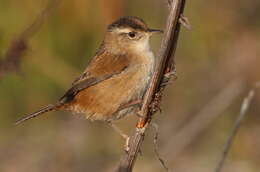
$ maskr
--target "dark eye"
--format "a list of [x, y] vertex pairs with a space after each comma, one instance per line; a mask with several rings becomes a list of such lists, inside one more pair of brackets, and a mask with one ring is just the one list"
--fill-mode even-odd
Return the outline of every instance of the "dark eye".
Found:
[[136, 33], [134, 32], [129, 32], [128, 35], [130, 38], [134, 38], [136, 35]]

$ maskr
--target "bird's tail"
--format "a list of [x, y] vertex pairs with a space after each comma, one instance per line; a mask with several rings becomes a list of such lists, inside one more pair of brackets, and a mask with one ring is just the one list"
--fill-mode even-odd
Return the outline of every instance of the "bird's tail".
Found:
[[48, 105], [41, 109], [35, 112], [25, 116], [15, 122], [15, 125], [17, 125], [23, 122], [36, 117], [45, 113], [48, 112], [55, 110], [59, 110], [57, 109], [63, 104], [58, 104], [60, 103], [56, 104], [52, 105], [53, 104]]

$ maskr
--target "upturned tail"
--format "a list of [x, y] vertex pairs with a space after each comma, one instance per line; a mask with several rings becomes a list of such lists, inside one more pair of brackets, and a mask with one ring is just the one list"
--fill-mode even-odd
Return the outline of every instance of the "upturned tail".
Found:
[[58, 110], [59, 107], [63, 105], [61, 104], [55, 104], [53, 105], [51, 104], [35, 112], [25, 116], [15, 122], [15, 125], [17, 125], [23, 122], [36, 117], [48, 112], [56, 110]]

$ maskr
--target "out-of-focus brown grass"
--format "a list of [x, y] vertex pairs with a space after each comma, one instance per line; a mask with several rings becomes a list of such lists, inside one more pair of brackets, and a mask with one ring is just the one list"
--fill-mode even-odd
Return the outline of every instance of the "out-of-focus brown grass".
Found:
[[[63, 172], [80, 171], [108, 171], [115, 166], [123, 147], [123, 140], [106, 125], [102, 123], [85, 121], [82, 116], [59, 112], [51, 113], [40, 118], [28, 122], [20, 126], [14, 126], [13, 122], [23, 115], [38, 109], [43, 105], [56, 101], [69, 86], [71, 81], [81, 73], [102, 39], [107, 24], [122, 15], [135, 15], [143, 18], [150, 25], [156, 28], [163, 28], [167, 10], [166, 3], [158, 0], [108, 1], [103, 0], [95, 1], [68, 1], [64, 0], [48, 19], [37, 33], [28, 42], [29, 48], [21, 64], [21, 76], [14, 73], [6, 75], [0, 82], [0, 171], [9, 172], [38, 171]], [[170, 167], [178, 171], [198, 171], [202, 172], [212, 170], [216, 165], [225, 140], [229, 132], [240, 107], [241, 101], [254, 81], [260, 80], [260, 63], [259, 56], [260, 47], [259, 15], [258, 11], [260, 4], [257, 0], [247, 1], [243, 0], [217, 1], [206, 1], [198, 0], [187, 2], [185, 13], [192, 25], [192, 31], [182, 30], [177, 51], [177, 63], [178, 81], [167, 88], [162, 105], [163, 113], [156, 115], [155, 120], [160, 125], [160, 137], [159, 146]], [[259, 122], [259, 90], [235, 141], [223, 171], [240, 171], [253, 172], [259, 169], [260, 140], [258, 135], [260, 131]], [[2, 58], [11, 40], [33, 21], [48, 1], [28, 0], [21, 1], [9, 0], [0, 0], [0, 50]], [[190, 133], [181, 134], [188, 125], [200, 115], [202, 110], [208, 107], [212, 101], [236, 79], [240, 80], [243, 87], [234, 87], [239, 93], [224, 110], [213, 118], [211, 113], [200, 121], [196, 122], [198, 126], [203, 125], [204, 129], [195, 134], [181, 151], [176, 152], [178, 141], [185, 141]], [[135, 171], [164, 171], [153, 154], [152, 132], [150, 132], [143, 147], [143, 156], [138, 159]], [[126, 132], [131, 132], [135, 124], [136, 117], [132, 116], [118, 123]], [[153, 51], [158, 49], [160, 38], [152, 38]], [[220, 101], [224, 101], [230, 98], [224, 96]], [[222, 107], [214, 107], [216, 112]], [[231, 92], [225, 96], [233, 96]]]

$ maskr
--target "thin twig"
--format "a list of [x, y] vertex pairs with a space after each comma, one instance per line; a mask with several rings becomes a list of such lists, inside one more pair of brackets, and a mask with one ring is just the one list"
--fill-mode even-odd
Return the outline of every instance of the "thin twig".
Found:
[[160, 155], [158, 149], [159, 151], [158, 147], [159, 148], [158, 144], [159, 128], [157, 124], [153, 123], [152, 124], [152, 125], [155, 130], [154, 139], [153, 138], [154, 146], [154, 151], [156, 155], [156, 156], [161, 164], [167, 172], [169, 172], [169, 169], [166, 163], [162, 158]]
[[48, 4], [47, 5], [31, 24], [22, 31], [17, 37], [12, 40], [4, 56], [5, 56], [4, 60], [0, 61], [0, 78], [1, 78], [9, 72], [18, 71], [20, 66], [21, 58], [24, 54], [28, 48], [27, 42], [39, 29], [43, 23], [45, 19], [49, 16], [51, 12], [57, 5], [60, 0], [50, 0]]
[[183, 26], [188, 30], [189, 30], [193, 29], [191, 27], [191, 25], [188, 18], [183, 15], [182, 14], [179, 20], [179, 21], [182, 25]]
[[[191, 23], [190, 25], [189, 19], [182, 14], [181, 13], [179, 20], [179, 21], [182, 25], [182, 26], [188, 30], [189, 30], [193, 29], [191, 27]], [[166, 2], [169, 9], [171, 8], [171, 5], [173, 0], [167, 0], [167, 2]]]
[[[139, 119], [134, 135], [130, 138], [130, 148], [128, 153], [123, 154], [121, 158], [120, 163], [116, 170], [118, 172], [131, 172], [132, 170], [143, 140], [145, 131], [151, 120], [152, 116], [155, 112], [151, 110], [150, 105], [154, 98], [155, 94], [162, 91], [162, 87], [160, 87], [161, 83], [162, 83], [164, 74], [172, 71], [175, 69], [174, 62], [174, 56], [177, 45], [178, 37], [180, 29], [180, 25], [179, 20], [180, 16], [183, 12], [185, 4], [185, 0], [176, 0], [172, 2], [170, 12], [167, 21], [167, 23], [158, 57], [158, 64], [154, 73], [149, 87], [144, 97], [143, 104], [141, 109], [141, 113], [143, 117]], [[157, 105], [159, 106], [160, 101]]]
[[236, 120], [233, 128], [225, 144], [224, 149], [221, 156], [220, 160], [217, 166], [214, 171], [216, 172], [220, 172], [222, 169], [225, 161], [229, 152], [235, 137], [238, 132], [238, 131], [245, 116], [248, 110], [255, 95], [256, 88], [260, 87], [259, 86], [259, 82], [257, 82], [253, 88], [249, 91], [247, 95], [243, 100], [243, 102], [241, 106], [240, 112]]

